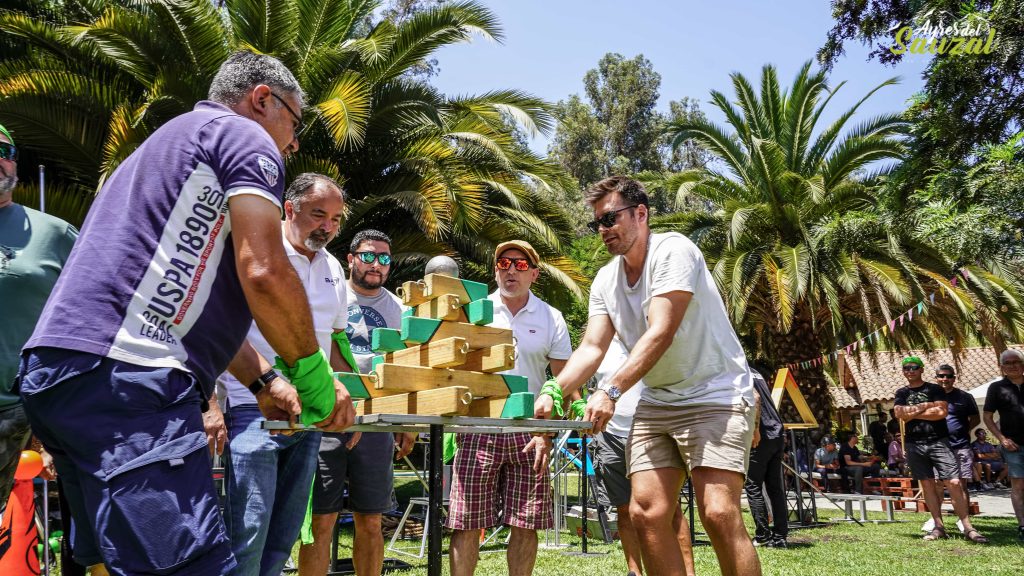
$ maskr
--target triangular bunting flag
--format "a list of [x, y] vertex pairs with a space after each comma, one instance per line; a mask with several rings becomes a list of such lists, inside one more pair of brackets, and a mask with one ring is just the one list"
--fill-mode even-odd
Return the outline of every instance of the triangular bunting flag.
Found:
[[935, 294], [934, 292], [930, 294], [929, 299], [931, 304], [934, 304], [935, 298]]
[[912, 308], [907, 311], [908, 316], [908, 320], [912, 320], [913, 318], [913, 308]]
[[919, 316], [922, 312], [923, 313], [924, 306], [924, 302], [922, 301], [923, 302], [919, 302], [917, 307]]
[[891, 320], [889, 323], [890, 334], [891, 333], [893, 333], [895, 329], [896, 321], [897, 320]]

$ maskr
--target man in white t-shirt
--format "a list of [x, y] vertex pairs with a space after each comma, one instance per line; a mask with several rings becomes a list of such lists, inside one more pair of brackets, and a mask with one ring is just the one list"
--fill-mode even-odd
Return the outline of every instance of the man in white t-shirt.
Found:
[[[252, 382], [240, 382], [228, 372], [218, 378], [217, 397], [224, 412], [214, 400], [203, 418], [212, 450], [223, 450], [226, 438], [224, 518], [237, 566], [228, 574], [250, 576], [279, 576], [289, 558], [302, 524], [317, 459], [321, 432], [298, 432], [291, 435], [272, 435], [261, 427], [264, 418], [254, 394], [265, 386], [272, 397], [286, 398], [295, 391], [272, 366], [278, 356], [254, 322], [249, 331], [240, 358], [248, 356], [250, 362], [258, 362], [260, 377]], [[350, 371], [331, 336], [346, 329], [348, 301], [344, 271], [337, 259], [324, 248], [339, 232], [345, 208], [343, 191], [333, 179], [319, 174], [305, 173], [296, 177], [284, 194], [285, 219], [282, 225], [284, 249], [304, 288], [318, 345], [328, 355], [333, 370]]]
[[[501, 522], [512, 529], [507, 554], [509, 575], [526, 576], [532, 574], [538, 547], [537, 531], [552, 528], [553, 500], [546, 467], [534, 472], [531, 456], [523, 450], [531, 442], [529, 433], [513, 434], [466, 434], [459, 436], [459, 446], [454, 458], [450, 509], [447, 524], [453, 531], [450, 547], [450, 566], [452, 576], [469, 576], [474, 573], [479, 555], [479, 530], [498, 525], [501, 510]], [[495, 271], [498, 289], [488, 297], [494, 302], [494, 319], [491, 326], [513, 329], [516, 352], [515, 368], [505, 373], [527, 377], [529, 390], [536, 395], [545, 381], [548, 365], [556, 376], [572, 352], [570, 339], [562, 314], [535, 296], [530, 289], [539, 276], [540, 256], [527, 241], [515, 240], [499, 244], [495, 251]]]
[[[652, 234], [649, 227], [649, 200], [641, 184], [627, 177], [609, 177], [589, 188], [585, 197], [596, 215], [590, 229], [600, 233], [608, 251], [616, 256], [599, 271], [591, 289], [588, 326], [582, 342], [558, 378], [564, 396], [578, 389], [597, 369], [613, 337], [617, 336], [630, 352], [626, 363], [590, 398], [584, 418], [594, 423], [594, 432], [602, 432], [613, 415], [616, 401], [642, 378], [645, 386], [636, 410], [628, 445], [628, 466], [632, 490], [630, 516], [639, 533], [643, 564], [649, 573], [663, 575], [683, 574], [683, 562], [672, 524], [679, 492], [689, 469], [702, 522], [712, 542], [723, 574], [760, 575], [760, 564], [742, 520], [740, 500], [753, 432], [753, 386], [745, 355], [701, 252], [687, 237], [674, 233]], [[544, 394], [537, 399], [536, 416], [547, 417], [552, 411], [552, 398]], [[536, 438], [528, 448], [545, 455], [546, 443]], [[536, 457], [539, 466], [544, 464], [544, 457]]]

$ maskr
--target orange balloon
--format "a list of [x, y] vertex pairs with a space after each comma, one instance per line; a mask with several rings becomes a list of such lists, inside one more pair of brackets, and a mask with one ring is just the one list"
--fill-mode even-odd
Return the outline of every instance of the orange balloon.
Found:
[[36, 477], [43, 468], [42, 456], [37, 452], [30, 450], [25, 450], [21, 452], [19, 463], [15, 473], [15, 478], [19, 480], [29, 480]]

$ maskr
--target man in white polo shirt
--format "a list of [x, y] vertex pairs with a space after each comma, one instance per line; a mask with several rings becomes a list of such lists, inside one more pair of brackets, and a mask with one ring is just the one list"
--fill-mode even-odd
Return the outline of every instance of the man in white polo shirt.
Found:
[[[254, 322], [237, 360], [259, 364], [260, 377], [252, 382], [240, 382], [227, 372], [218, 379], [217, 395], [224, 410], [224, 418], [215, 401], [203, 418], [212, 449], [224, 449], [225, 426], [227, 435], [226, 484], [224, 515], [233, 553], [238, 564], [229, 574], [243, 576], [278, 576], [287, 562], [302, 525], [316, 464], [321, 432], [298, 432], [291, 435], [273, 435], [260, 427], [264, 419], [254, 394], [266, 387], [273, 398], [296, 398], [294, 388], [272, 367], [277, 354]], [[284, 194], [285, 219], [282, 225], [284, 249], [306, 292], [295, 296], [308, 298], [317, 343], [330, 359], [331, 368], [338, 371], [352, 371], [331, 338], [335, 333], [344, 331], [348, 318], [348, 302], [344, 271], [337, 259], [324, 248], [339, 232], [345, 208], [343, 191], [333, 179], [319, 174], [305, 173], [296, 177]], [[287, 419], [283, 412], [278, 418]]]
[[[501, 509], [501, 522], [512, 529], [507, 554], [509, 575], [526, 576], [532, 573], [538, 548], [537, 530], [551, 529], [553, 505], [551, 490], [546, 468], [538, 473], [533, 470], [533, 458], [523, 451], [531, 439], [528, 433], [502, 435], [472, 434], [461, 435], [453, 466], [453, 478], [448, 526], [453, 532], [450, 548], [451, 576], [470, 576], [477, 565], [480, 529], [497, 526]], [[530, 289], [539, 276], [539, 255], [527, 241], [514, 240], [499, 244], [495, 251], [495, 270], [498, 289], [488, 297], [494, 302], [494, 326], [512, 329], [515, 337], [516, 366], [506, 373], [527, 376], [530, 391], [537, 395], [545, 381], [548, 365], [556, 376], [572, 352], [570, 339], [562, 314], [535, 296]]]

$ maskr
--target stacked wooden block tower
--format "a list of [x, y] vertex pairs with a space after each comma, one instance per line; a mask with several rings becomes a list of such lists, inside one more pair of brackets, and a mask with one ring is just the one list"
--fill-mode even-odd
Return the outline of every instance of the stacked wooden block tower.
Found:
[[376, 354], [372, 374], [337, 373], [336, 377], [344, 384], [357, 405], [357, 414], [404, 414], [517, 418], [532, 418], [534, 399], [525, 377], [497, 373], [514, 368], [515, 356], [512, 330], [488, 326], [493, 322], [493, 302], [489, 300], [486, 284], [431, 273], [421, 281], [404, 283], [399, 293], [408, 309], [403, 316], [400, 330], [377, 328], [372, 332], [372, 347]]

